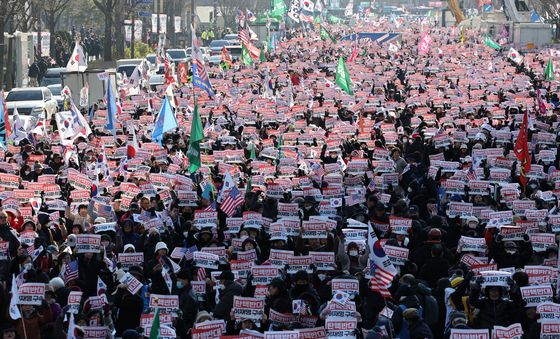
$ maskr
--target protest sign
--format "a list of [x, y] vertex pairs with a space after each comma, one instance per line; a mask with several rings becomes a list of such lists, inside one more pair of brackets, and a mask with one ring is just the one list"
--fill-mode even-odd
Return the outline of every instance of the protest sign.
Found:
[[25, 283], [19, 286], [18, 293], [18, 305], [40, 305], [44, 299], [45, 289], [45, 283]]
[[526, 303], [526, 307], [535, 307], [542, 303], [548, 302], [552, 302], [553, 292], [552, 286], [550, 284], [546, 285], [526, 286], [520, 288], [522, 297]]
[[234, 315], [236, 320], [240, 320], [249, 319], [255, 321], [256, 323], [260, 323], [262, 319], [264, 312], [264, 308], [265, 302], [263, 299], [251, 298], [236, 296], [234, 298], [233, 309]]
[[76, 244], [75, 249], [76, 253], [100, 253], [101, 243], [101, 235], [93, 234], [78, 234], [76, 237]]
[[211, 253], [209, 253], [197, 251], [193, 255], [194, 265], [201, 268], [218, 269], [219, 260], [219, 256]]

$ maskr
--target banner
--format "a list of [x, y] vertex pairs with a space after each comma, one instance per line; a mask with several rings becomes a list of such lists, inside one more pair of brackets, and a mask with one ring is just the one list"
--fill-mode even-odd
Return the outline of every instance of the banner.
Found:
[[542, 303], [548, 302], [552, 302], [553, 290], [551, 285], [539, 285], [535, 286], [525, 286], [520, 288], [522, 297], [526, 303], [526, 307], [535, 307]]
[[45, 283], [24, 283], [19, 287], [18, 292], [18, 298], [19, 296], [18, 303], [20, 305], [41, 305], [44, 299], [45, 289]]
[[486, 329], [451, 329], [451, 332], [450, 339], [474, 339], [472, 338], [481, 339], [490, 339], [489, 331]]
[[76, 237], [76, 242], [75, 253], [100, 253], [101, 241], [101, 235], [93, 234], [78, 234]]
[[[134, 20], [134, 41], [139, 42], [143, 41], [142, 40], [142, 27], [143, 23], [142, 20]], [[131, 42], [132, 30], [133, 25], [132, 20], [124, 20], [125, 36], [125, 41], [127, 42]]]
[[257, 323], [261, 322], [264, 311], [265, 299], [250, 298], [246, 297], [234, 296], [234, 302], [233, 309], [236, 320], [243, 320], [248, 319], [252, 320]]

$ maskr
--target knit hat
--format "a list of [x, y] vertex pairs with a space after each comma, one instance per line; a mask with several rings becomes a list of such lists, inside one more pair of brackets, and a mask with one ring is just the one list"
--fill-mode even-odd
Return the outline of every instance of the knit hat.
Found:
[[463, 282], [464, 278], [462, 277], [457, 277], [452, 280], [451, 281], [451, 287], [455, 288], [460, 284]]
[[64, 281], [59, 277], [55, 277], [50, 280], [49, 284], [52, 289], [56, 291], [57, 290], [60, 288], [64, 287], [65, 285]]
[[414, 308], [409, 308], [403, 311], [403, 318], [409, 320], [416, 320], [419, 318], [419, 314], [418, 309]]

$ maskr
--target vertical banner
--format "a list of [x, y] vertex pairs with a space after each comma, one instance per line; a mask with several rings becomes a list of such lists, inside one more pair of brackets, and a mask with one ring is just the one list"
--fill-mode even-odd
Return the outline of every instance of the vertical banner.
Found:
[[[163, 34], [167, 33], [167, 15], [165, 14], [159, 14], [160, 23], [160, 33], [164, 33]], [[157, 26], [158, 28], [157, 22], [158, 14], [153, 13], [152, 16], [152, 33], [157, 33]]]
[[181, 32], [181, 16], [175, 16], [174, 19], [174, 27], [175, 33], [177, 33]]

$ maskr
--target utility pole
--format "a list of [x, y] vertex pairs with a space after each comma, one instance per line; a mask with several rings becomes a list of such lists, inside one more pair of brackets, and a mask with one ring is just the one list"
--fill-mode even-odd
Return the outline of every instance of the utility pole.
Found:
[[[195, 14], [195, 0], [191, 0], [191, 36], [196, 33], [195, 22], [194, 24]], [[192, 46], [192, 40], [191, 42], [191, 48]], [[192, 39], [188, 39], [186, 40], [190, 40]], [[194, 33], [193, 31], [194, 29]]]
[[[156, 0], [156, 6], [157, 24], [157, 33], [156, 40], [158, 43], [159, 45], [160, 28], [160, 15], [161, 5], [160, 0]], [[161, 46], [158, 46], [158, 47], [159, 48]]]
[[177, 47], [176, 46], [176, 39], [175, 22], [176, 4], [176, 0], [172, 0], [172, 15], [169, 15], [168, 22], [172, 22], [171, 23], [172, 43], [173, 48]]

